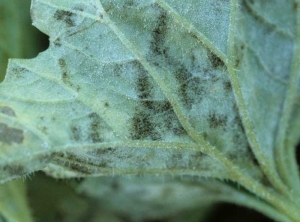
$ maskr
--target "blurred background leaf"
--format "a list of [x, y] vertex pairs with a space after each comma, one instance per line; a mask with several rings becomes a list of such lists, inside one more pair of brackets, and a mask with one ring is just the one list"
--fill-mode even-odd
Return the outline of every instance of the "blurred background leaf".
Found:
[[5, 184], [0, 186], [0, 222], [2, 216], [2, 220], [8, 222], [32, 222], [31, 214], [29, 206], [27, 200], [27, 193], [25, 187], [25, 182], [20, 179], [18, 179]]
[[36, 56], [41, 50], [46, 48], [48, 43], [44, 35], [31, 25], [30, 12], [30, 4], [31, 0], [0, 0], [0, 83], [4, 78], [8, 61], [8, 59], [13, 58], [32, 58]]

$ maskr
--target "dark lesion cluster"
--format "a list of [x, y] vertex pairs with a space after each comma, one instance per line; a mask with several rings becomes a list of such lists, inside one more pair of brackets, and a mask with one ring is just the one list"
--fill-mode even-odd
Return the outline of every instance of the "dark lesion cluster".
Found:
[[183, 103], [184, 107], [188, 109], [189, 110], [191, 109], [193, 104], [201, 102], [205, 93], [205, 89], [201, 80], [199, 77], [193, 77], [193, 75], [184, 65], [180, 65], [176, 70], [174, 73], [175, 78], [179, 84], [178, 90], [177, 91], [182, 103]]
[[59, 9], [57, 11], [56, 9], [56, 13], [55, 11], [54, 17], [56, 20], [63, 21], [67, 26], [72, 27], [76, 25], [74, 18], [75, 14], [72, 12]]
[[211, 113], [208, 118], [209, 122], [209, 127], [213, 129], [214, 129], [222, 127], [225, 129], [225, 128], [227, 124], [227, 116], [225, 115], [218, 115], [215, 113]]
[[91, 151], [87, 152], [84, 156], [75, 152], [63, 153], [56, 153], [55, 157], [52, 160], [52, 162], [58, 165], [62, 166], [71, 171], [73, 171], [82, 175], [91, 175], [96, 173], [100, 173], [111, 170], [115, 164], [113, 160], [114, 158], [118, 158], [121, 160], [125, 158], [130, 158], [132, 154], [124, 155], [118, 152], [116, 148], [108, 147], [106, 148], [101, 148]]
[[103, 134], [102, 130], [103, 131], [107, 129], [107, 127], [101, 118], [97, 113], [93, 112], [94, 113], [91, 113], [87, 116], [76, 122], [72, 122], [70, 127], [71, 131], [72, 139], [76, 141], [77, 142], [84, 142], [99, 143], [104, 141]]
[[62, 58], [59, 58], [58, 61], [59, 66], [61, 70], [61, 77], [63, 82], [67, 85], [73, 89], [74, 89], [78, 94], [81, 88], [80, 85], [76, 84], [71, 81], [72, 80], [71, 75], [68, 71], [66, 60]]
[[139, 65], [135, 87], [138, 97], [138, 99], [134, 114], [131, 120], [131, 130], [130, 130], [132, 139], [138, 140], [139, 139], [162, 140], [165, 132], [169, 130], [176, 135], [181, 135], [185, 133], [185, 132], [181, 125], [178, 121], [175, 114], [169, 101], [165, 100], [153, 100], [153, 94], [155, 89], [153, 81], [150, 81], [150, 77], [146, 70], [140, 65], [142, 64], [137, 63], [137, 67]]
[[220, 68], [224, 68], [225, 66], [224, 62], [219, 58], [216, 54], [209, 50], [207, 50], [208, 54], [207, 52], [208, 58], [211, 64], [214, 69]]

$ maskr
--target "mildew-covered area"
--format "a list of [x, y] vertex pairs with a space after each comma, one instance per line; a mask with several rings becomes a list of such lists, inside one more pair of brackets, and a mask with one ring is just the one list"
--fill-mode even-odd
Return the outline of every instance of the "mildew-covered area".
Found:
[[97, 113], [94, 112], [87, 115], [88, 116], [83, 116], [72, 120], [70, 125], [71, 137], [75, 142], [80, 143], [84, 142], [85, 143], [94, 143], [107, 142], [113, 139], [114, 138], [112, 129], [108, 126], [105, 122]]
[[[283, 105], [286, 98], [287, 88], [293, 65], [292, 64], [294, 54], [295, 42], [294, 44], [296, 25], [296, 13], [293, 13], [294, 1], [251, 1], [246, 0], [241, 2], [241, 9], [238, 15], [241, 19], [238, 20], [237, 27], [235, 54], [237, 55], [236, 62], [236, 68], [248, 114], [253, 126], [253, 131], [266, 157], [273, 158], [274, 152], [274, 148], [278, 145], [275, 139], [280, 128], [279, 121], [282, 117], [283, 113]], [[279, 12], [283, 16], [276, 16]]]
[[[179, 149], [158, 149], [154, 150], [151, 148], [140, 148], [119, 147], [115, 148], [98, 149], [94, 151], [86, 152], [85, 155], [78, 155], [78, 153], [61, 153], [54, 158], [53, 163], [59, 166], [63, 166], [68, 172], [78, 176], [95, 175], [108, 175], [114, 172], [116, 174], [148, 174], [157, 173], [170, 175], [179, 173], [180, 174], [186, 170], [191, 171], [192, 174], [199, 175], [205, 175], [208, 171], [212, 174], [217, 176], [218, 175], [223, 177], [224, 170], [221, 164], [216, 164], [212, 162], [212, 158], [196, 150], [187, 150], [183, 152]], [[51, 173], [51, 166], [48, 167], [47, 172]]]
[[[252, 154], [238, 110], [239, 105], [235, 99], [231, 82], [228, 76], [227, 42], [229, 22], [229, 1], [213, 1], [185, 2], [168, 0], [164, 1], [130, 0], [115, 1], [105, 0], [97, 2], [89, 1], [79, 4], [79, 0], [73, 2], [48, 0], [50, 1], [35, 1], [33, 8], [34, 24], [50, 36], [50, 48], [33, 60], [11, 60], [5, 85], [0, 90], [0, 98], [6, 102], [0, 104], [0, 115], [13, 123], [0, 125], [2, 132], [11, 131], [16, 135], [16, 141], [2, 136], [0, 142], [23, 148], [34, 138], [39, 142], [33, 149], [34, 156], [37, 151], [52, 153], [62, 150], [55, 158], [53, 172], [67, 170], [76, 175], [110, 175], [114, 173], [134, 174], [175, 172], [179, 173], [188, 172], [204, 175], [216, 175], [220, 178], [225, 178], [230, 176], [220, 162], [229, 160], [250, 175], [262, 178], [256, 159]], [[253, 104], [253, 109], [261, 108], [264, 92], [271, 94], [267, 89], [269, 79], [278, 83], [280, 92], [284, 91], [281, 83], [285, 81], [285, 75], [276, 63], [269, 74], [265, 68], [274, 63], [266, 59], [263, 51], [260, 61], [260, 52], [253, 49], [242, 38], [245, 33], [238, 29], [241, 39], [237, 38], [235, 43], [236, 57], [233, 62], [234, 69], [246, 71], [252, 75], [242, 76], [243, 95], [249, 95], [246, 105]], [[259, 28], [258, 33], [270, 32], [273, 26], [256, 25], [258, 16], [251, 16], [260, 4], [247, 0], [243, 9], [252, 22], [245, 24], [243, 18], [239, 22], [250, 30], [253, 24]], [[213, 25], [209, 28], [200, 18], [205, 11], [212, 11], [214, 18], [207, 18]], [[253, 83], [253, 77], [261, 69], [268, 74], [261, 77], [263, 83]], [[264, 119], [259, 123], [260, 116], [254, 124], [257, 129], [262, 129], [264, 123], [269, 123]], [[248, 37], [258, 50], [261, 43], [253, 41], [254, 35]], [[263, 117], [267, 117], [266, 104], [262, 104]], [[203, 146], [201, 136], [210, 144]], [[273, 71], [278, 74], [275, 78], [269, 76]], [[275, 132], [273, 127], [266, 139]], [[224, 156], [212, 155], [219, 151]], [[288, 39], [283, 44], [290, 47]], [[256, 118], [250, 113], [251, 121]], [[259, 20], [266, 20], [263, 15]], [[272, 122], [272, 127], [277, 124]]]

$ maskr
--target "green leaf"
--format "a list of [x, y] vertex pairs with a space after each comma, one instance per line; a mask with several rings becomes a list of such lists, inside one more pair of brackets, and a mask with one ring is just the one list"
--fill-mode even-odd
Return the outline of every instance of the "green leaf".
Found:
[[20, 221], [25, 222], [29, 222], [33, 221], [31, 216], [31, 212], [28, 205], [27, 200], [25, 185], [24, 181], [23, 181], [19, 179], [0, 186], [0, 200], [1, 198], [0, 207], [0, 219], [2, 215], [3, 216], [7, 222], [18, 222]]
[[61, 178], [110, 175], [141, 174], [193, 175], [206, 177], [228, 179], [237, 182], [265, 201], [276, 210], [294, 220], [299, 217], [297, 210], [299, 203], [300, 185], [294, 147], [299, 138], [299, 82], [300, 28], [299, 3], [291, 0], [283, 2], [276, 0], [266, 2], [252, 1], [183, 1], [173, 0], [140, 1], [126, 0], [122, 1], [72, 0], [34, 0], [32, 4], [33, 24], [50, 37], [50, 48], [31, 60], [11, 60], [8, 67], [7, 76], [0, 88], [0, 183], [41, 169], [51, 176]]

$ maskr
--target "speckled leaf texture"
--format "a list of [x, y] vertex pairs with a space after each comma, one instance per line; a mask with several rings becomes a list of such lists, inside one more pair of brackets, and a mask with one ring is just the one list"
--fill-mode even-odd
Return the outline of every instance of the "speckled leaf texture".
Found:
[[[6, 78], [0, 88], [0, 181], [4, 182], [41, 169], [49, 175], [59, 178], [112, 175], [139, 174], [155, 175], [208, 177], [236, 181], [272, 205], [273, 198], [261, 189], [275, 190], [289, 198], [300, 193], [298, 170], [295, 155], [295, 147], [300, 138], [299, 71], [299, 5], [297, 1], [287, 0], [258, 1], [246, 0], [241, 1], [201, 0], [122, 0], [118, 1], [104, 0], [33, 0], [31, 11], [34, 25], [49, 36], [51, 46], [32, 60], [10, 60]], [[287, 210], [289, 205], [277, 204], [276, 209]]]

